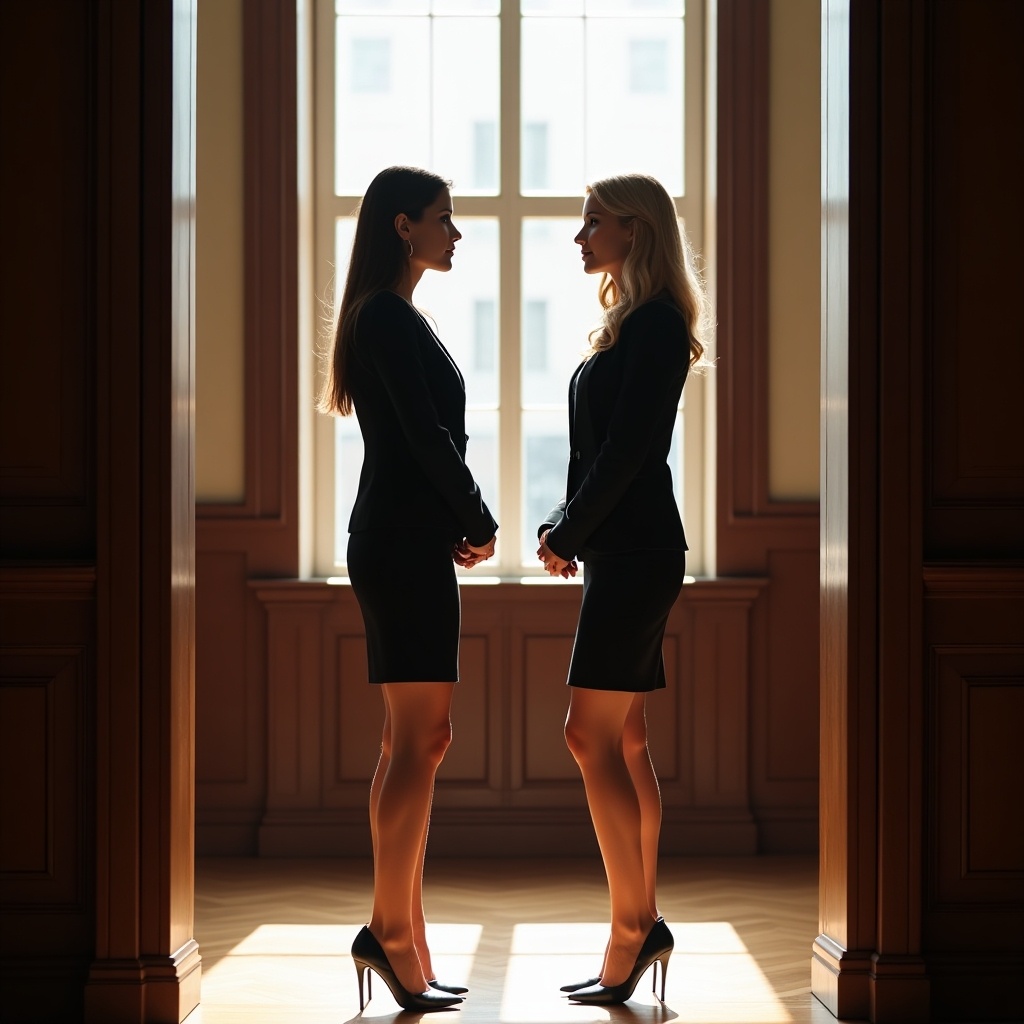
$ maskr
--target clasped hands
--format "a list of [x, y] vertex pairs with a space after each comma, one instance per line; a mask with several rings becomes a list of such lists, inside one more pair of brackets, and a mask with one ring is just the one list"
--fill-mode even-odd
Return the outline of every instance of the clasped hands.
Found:
[[551, 550], [545, 542], [550, 530], [545, 530], [540, 537], [540, 546], [537, 551], [538, 559], [543, 562], [547, 573], [552, 576], [559, 575], [565, 579], [576, 576], [578, 571], [578, 565], [575, 559], [563, 559]]
[[492, 557], [495, 551], [496, 535], [492, 537], [486, 544], [481, 546], [475, 546], [469, 543], [465, 538], [453, 547], [452, 556], [456, 564], [467, 569], [473, 567], [479, 563]]

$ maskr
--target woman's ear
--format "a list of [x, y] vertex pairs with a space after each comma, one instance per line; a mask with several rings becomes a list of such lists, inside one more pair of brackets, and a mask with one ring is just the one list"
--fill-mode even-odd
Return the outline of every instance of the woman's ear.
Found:
[[405, 213], [399, 213], [396, 217], [394, 223], [396, 231], [402, 239], [408, 239], [410, 233], [409, 220]]

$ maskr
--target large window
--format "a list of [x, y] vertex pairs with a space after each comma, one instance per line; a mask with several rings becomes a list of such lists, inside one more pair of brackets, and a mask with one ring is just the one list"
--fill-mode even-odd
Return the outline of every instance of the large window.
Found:
[[[537, 523], [564, 492], [567, 453], [567, 383], [598, 317], [597, 279], [584, 275], [573, 238], [579, 227], [584, 184], [607, 175], [635, 169], [656, 175], [675, 197], [681, 221], [698, 251], [702, 245], [703, 29], [697, 0], [483, 0], [316, 0], [316, 260], [318, 297], [333, 296], [344, 280], [354, 228], [353, 210], [371, 177], [388, 164], [421, 165], [452, 179], [456, 223], [464, 235], [450, 275], [427, 273], [416, 290], [416, 303], [430, 314], [467, 380], [469, 464], [500, 524], [497, 558], [481, 568], [504, 579], [541, 574], [535, 555]], [[317, 430], [317, 572], [343, 575], [348, 521], [362, 456], [356, 419], [320, 419]], [[704, 432], [702, 382], [691, 377], [679, 416], [671, 465], [691, 547], [690, 570], [700, 572]]]

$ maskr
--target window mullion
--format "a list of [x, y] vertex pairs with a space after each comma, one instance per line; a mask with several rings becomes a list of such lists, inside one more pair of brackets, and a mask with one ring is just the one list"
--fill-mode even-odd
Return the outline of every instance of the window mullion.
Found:
[[500, 133], [500, 192], [498, 197], [500, 242], [499, 303], [499, 422], [500, 508], [497, 514], [501, 531], [501, 557], [498, 570], [502, 576], [521, 575], [520, 554], [522, 487], [521, 419], [521, 284], [520, 280], [521, 258], [520, 145], [520, 100], [519, 77], [520, 53], [520, 13], [518, 0], [502, 4], [500, 32], [500, 74], [501, 78]]
[[[314, 342], [318, 351], [325, 342], [319, 335], [325, 316], [333, 312], [321, 304], [334, 301], [334, 291], [342, 285], [332, 278], [335, 259], [335, 199], [334, 195], [336, 138], [335, 131], [335, 94], [338, 59], [336, 52], [337, 31], [334, 4], [328, 0], [318, 0], [315, 10], [314, 51], [315, 98], [313, 104], [314, 129], [313, 136], [315, 196], [314, 207], [315, 228], [313, 234], [315, 268], [313, 276], [315, 293], [306, 300], [313, 303]], [[333, 573], [336, 556], [335, 546], [336, 496], [335, 471], [335, 423], [333, 417], [319, 416], [315, 428], [313, 484], [315, 492], [314, 559], [317, 573]], [[312, 360], [317, 373], [314, 389], [320, 386], [318, 360]]]

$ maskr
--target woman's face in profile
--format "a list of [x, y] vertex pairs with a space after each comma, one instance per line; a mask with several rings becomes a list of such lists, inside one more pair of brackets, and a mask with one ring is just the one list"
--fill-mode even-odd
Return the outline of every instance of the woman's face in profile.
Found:
[[414, 250], [410, 260], [424, 269], [447, 271], [451, 269], [456, 242], [463, 237], [453, 223], [453, 202], [449, 190], [444, 187], [433, 204], [425, 209], [419, 222], [408, 222], [408, 238]]
[[620, 279], [623, 265], [632, 247], [632, 228], [628, 223], [624, 224], [619, 217], [606, 211], [592, 195], [588, 195], [583, 208], [583, 226], [573, 240], [580, 246], [584, 269], [587, 274], [608, 273], [616, 282]]

